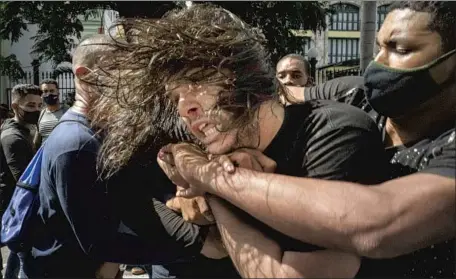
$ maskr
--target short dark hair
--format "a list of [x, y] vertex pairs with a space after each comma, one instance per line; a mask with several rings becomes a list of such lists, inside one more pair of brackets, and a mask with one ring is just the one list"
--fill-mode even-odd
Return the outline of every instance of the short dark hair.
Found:
[[58, 90], [59, 87], [58, 82], [54, 79], [45, 79], [41, 81], [40, 86], [41, 88], [41, 85], [46, 84], [51, 84], [55, 85]]
[[310, 75], [310, 64], [308, 60], [303, 56], [299, 54], [288, 54], [281, 58], [277, 64], [278, 64], [284, 60], [287, 59], [293, 59], [301, 61], [304, 65], [304, 69], [306, 73], [306, 74]]
[[41, 96], [42, 92], [38, 86], [31, 84], [19, 84], [13, 87], [11, 95], [12, 99], [12, 103], [16, 103], [27, 95], [31, 94]]
[[429, 30], [437, 32], [441, 36], [443, 49], [445, 51], [449, 51], [456, 48], [456, 26], [455, 22], [456, 16], [456, 2], [446, 1], [400, 1], [392, 4], [389, 8], [389, 12], [399, 9], [409, 9], [418, 12], [430, 13], [431, 17], [429, 25]]

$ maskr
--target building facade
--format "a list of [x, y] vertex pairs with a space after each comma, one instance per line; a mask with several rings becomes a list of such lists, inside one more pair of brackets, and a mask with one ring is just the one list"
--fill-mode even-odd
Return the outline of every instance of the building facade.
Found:
[[[317, 66], [321, 66], [359, 58], [360, 56], [360, 45], [359, 47], [362, 16], [361, 9], [362, 1], [328, 1], [336, 12], [331, 16], [327, 16], [327, 27], [324, 31], [315, 33], [311, 31], [304, 30], [294, 31], [296, 35], [302, 37], [303, 43], [303, 49], [301, 53], [306, 56], [309, 49], [313, 47], [317, 49], [319, 54]], [[384, 20], [391, 1], [377, 1], [377, 18], [376, 18], [377, 32]]]

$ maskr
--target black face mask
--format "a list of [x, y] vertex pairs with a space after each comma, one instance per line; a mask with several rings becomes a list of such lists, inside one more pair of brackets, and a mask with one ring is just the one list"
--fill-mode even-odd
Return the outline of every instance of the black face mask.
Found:
[[43, 100], [46, 104], [51, 105], [55, 105], [58, 101], [58, 95], [50, 94], [48, 95], [43, 97]]
[[375, 111], [384, 116], [389, 117], [395, 117], [403, 115], [430, 99], [452, 82], [454, 78], [454, 74], [440, 85], [432, 78], [430, 70], [439, 64], [445, 61], [451, 56], [456, 53], [456, 49], [445, 54], [431, 62], [423, 66], [409, 69], [397, 69], [386, 66], [374, 61], [369, 64], [364, 74], [366, 99]]
[[40, 115], [40, 111], [36, 111], [30, 112], [26, 111], [19, 107], [18, 109], [19, 111], [19, 116], [25, 123], [32, 124], [37, 124]]

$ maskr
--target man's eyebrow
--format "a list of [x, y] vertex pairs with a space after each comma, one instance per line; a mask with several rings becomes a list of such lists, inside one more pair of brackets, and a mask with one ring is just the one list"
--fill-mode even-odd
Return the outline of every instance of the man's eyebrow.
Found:
[[278, 71], [277, 70], [277, 74], [289, 72], [297, 73], [301, 73], [302, 72], [301, 70], [297, 68], [292, 68], [294, 69], [289, 69]]
[[[406, 38], [402, 37], [392, 37], [394, 38], [390, 38], [383, 41], [385, 46], [390, 46], [394, 45], [398, 43], [398, 41], [404, 40]], [[380, 43], [377, 38], [376, 41], [376, 45], [379, 46], [380, 46]]]

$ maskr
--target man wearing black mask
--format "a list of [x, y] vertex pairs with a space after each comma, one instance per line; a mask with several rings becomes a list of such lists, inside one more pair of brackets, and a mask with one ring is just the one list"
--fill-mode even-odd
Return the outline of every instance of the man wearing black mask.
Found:
[[[17, 182], [34, 155], [33, 138], [30, 130], [35, 128], [40, 114], [40, 109], [42, 104], [41, 95], [41, 91], [39, 87], [31, 84], [18, 84], [12, 90], [12, 108], [14, 112], [14, 117], [10, 119], [6, 119], [1, 127], [0, 169], [1, 189], [0, 193], [1, 211], [2, 215], [8, 205], [15, 188]], [[11, 252], [8, 262], [5, 274], [5, 278], [13, 278], [17, 277], [17, 271], [19, 267], [19, 262], [17, 256]]]
[[58, 82], [53, 79], [46, 79], [41, 82], [40, 88], [43, 93], [42, 96], [43, 102], [47, 105], [42, 111], [39, 118], [38, 123], [38, 131], [35, 136], [34, 143], [37, 148], [45, 141], [59, 121], [62, 116], [69, 108], [61, 104], [60, 105], [59, 94], [59, 89]]
[[[291, 88], [293, 96], [304, 96], [305, 100], [320, 98], [336, 99], [362, 107], [373, 116], [383, 133], [384, 144], [391, 157], [391, 180], [372, 187], [363, 187], [359, 184], [303, 178], [295, 178], [255, 172], [240, 167], [231, 176], [220, 172], [210, 177], [204, 175], [205, 170], [211, 171], [202, 159], [200, 167], [195, 163], [197, 155], [183, 145], [173, 147], [179, 172], [195, 187], [223, 198], [279, 231], [302, 241], [354, 253], [372, 259], [364, 260], [359, 276], [390, 277], [455, 278], [454, 242], [456, 233], [455, 188], [456, 153], [455, 148], [456, 91], [456, 3], [447, 1], [412, 1], [394, 3], [378, 34], [379, 53], [364, 74], [365, 86], [355, 86], [351, 81], [363, 79], [346, 77], [339, 86], [330, 81], [331, 86], [323, 85], [313, 89]], [[230, 215], [223, 204], [214, 198], [210, 203], [215, 216]], [[364, 87], [365, 98], [356, 98], [356, 92], [362, 92]], [[345, 91], [348, 84], [355, 89]]]

